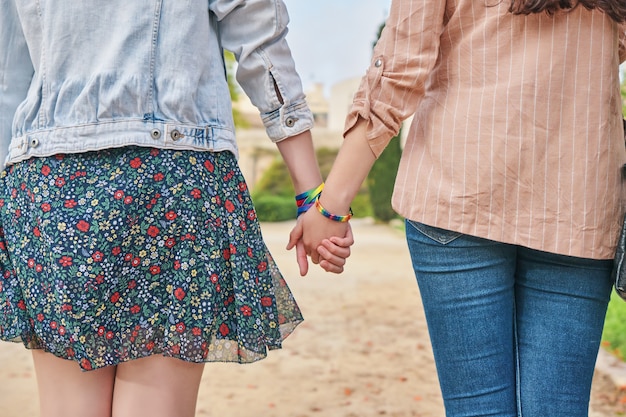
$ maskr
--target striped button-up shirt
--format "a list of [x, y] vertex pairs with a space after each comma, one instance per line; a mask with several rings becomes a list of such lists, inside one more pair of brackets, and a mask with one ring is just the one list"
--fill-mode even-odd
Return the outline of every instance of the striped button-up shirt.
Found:
[[362, 117], [368, 122], [367, 135], [373, 153], [380, 154], [408, 116], [414, 114], [397, 176], [393, 199], [394, 209], [406, 218], [462, 233], [564, 255], [600, 259], [612, 258], [623, 211], [620, 200], [620, 167], [626, 162], [618, 66], [626, 57], [626, 26], [617, 24], [602, 13], [581, 8], [551, 16], [544, 14], [517, 16], [508, 13], [509, 0], [393, 0], [391, 12], [346, 121], [346, 132]]

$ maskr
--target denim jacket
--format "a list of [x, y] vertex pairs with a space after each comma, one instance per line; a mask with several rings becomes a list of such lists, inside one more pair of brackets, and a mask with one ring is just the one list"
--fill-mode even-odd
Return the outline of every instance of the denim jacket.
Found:
[[232, 51], [238, 60], [237, 80], [261, 114], [268, 135], [274, 143], [311, 128], [313, 123], [286, 39], [288, 15], [282, 0], [79, 0], [0, 0], [0, 160], [10, 164], [36, 156], [89, 151], [131, 145], [206, 151], [230, 151], [237, 154], [230, 97], [225, 72], [223, 49]]

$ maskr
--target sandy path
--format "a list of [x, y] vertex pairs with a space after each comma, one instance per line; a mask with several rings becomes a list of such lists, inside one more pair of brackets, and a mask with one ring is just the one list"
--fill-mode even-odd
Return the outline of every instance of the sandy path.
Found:
[[[364, 220], [356, 220], [353, 225], [357, 241], [345, 272], [342, 276], [327, 274], [315, 267], [306, 278], [299, 277], [294, 254], [284, 250], [291, 223], [264, 224], [263, 229], [268, 245], [295, 295], [305, 316], [305, 322], [285, 341], [283, 350], [271, 352], [267, 359], [250, 365], [208, 364], [205, 371], [198, 404], [197, 416], [228, 417], [367, 417], [371, 416], [402, 417], [440, 417], [444, 414], [425, 323], [402, 232]], [[37, 417], [36, 385], [29, 354], [20, 346], [0, 342], [0, 417]], [[612, 391], [611, 382], [598, 376], [592, 417], [615, 417], [621, 397]]]

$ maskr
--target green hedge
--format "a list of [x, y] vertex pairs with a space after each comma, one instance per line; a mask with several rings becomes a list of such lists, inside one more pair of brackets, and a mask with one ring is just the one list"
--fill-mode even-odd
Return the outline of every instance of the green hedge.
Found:
[[392, 207], [391, 202], [395, 180], [402, 152], [400, 144], [400, 133], [392, 139], [387, 147], [375, 162], [367, 178], [367, 184], [370, 195], [370, 200], [374, 218], [378, 221], [385, 223], [399, 217]]
[[[264, 173], [257, 183], [253, 187], [252, 196], [257, 212], [257, 216], [260, 221], [275, 222], [294, 219], [297, 211], [294, 198], [295, 192], [286, 166], [278, 154], [276, 159]], [[372, 216], [373, 211], [366, 186], [363, 186], [353, 201], [352, 207], [355, 218]], [[336, 155], [336, 150], [325, 148], [316, 149], [317, 158], [323, 178], [327, 177]]]
[[265, 194], [262, 193], [257, 195], [253, 199], [256, 208], [257, 216], [260, 221], [271, 222], [277, 222], [290, 220], [296, 217], [296, 206], [293, 197], [289, 197]]

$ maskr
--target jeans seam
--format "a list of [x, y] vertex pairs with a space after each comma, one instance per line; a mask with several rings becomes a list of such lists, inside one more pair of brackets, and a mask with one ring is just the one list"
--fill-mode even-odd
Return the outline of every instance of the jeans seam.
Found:
[[516, 387], [515, 385], [516, 399], [516, 411], [517, 417], [522, 417], [521, 400], [521, 387], [520, 368], [519, 341], [517, 325], [517, 311], [516, 304], [514, 301], [513, 310], [514, 315], [513, 326], [514, 347], [515, 367], [515, 379]]

